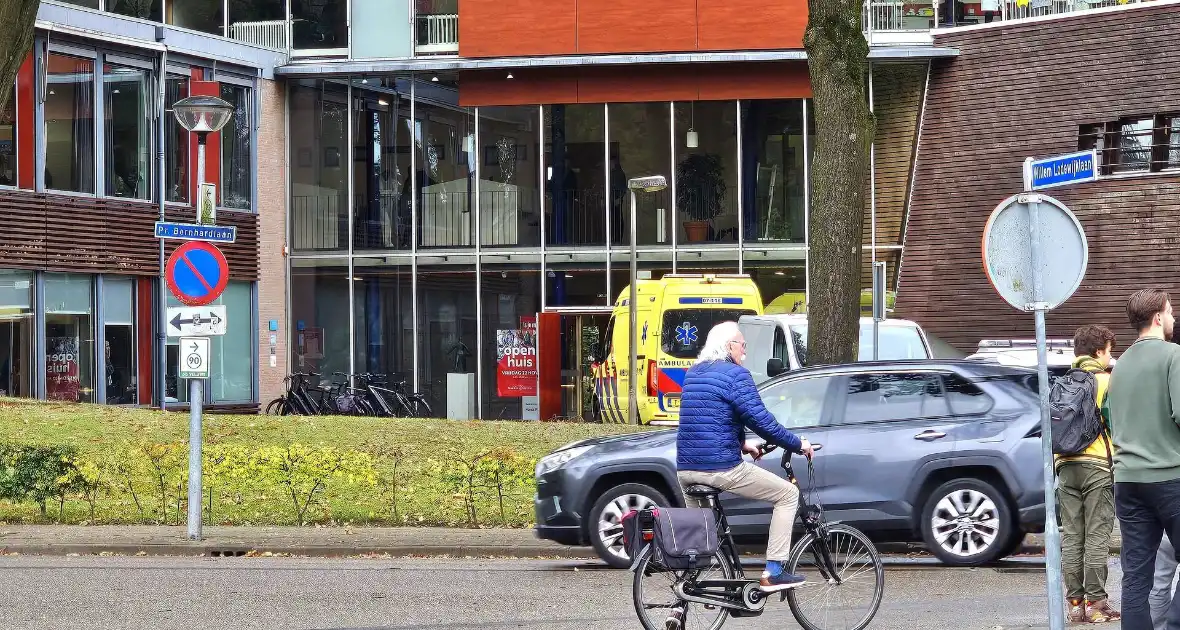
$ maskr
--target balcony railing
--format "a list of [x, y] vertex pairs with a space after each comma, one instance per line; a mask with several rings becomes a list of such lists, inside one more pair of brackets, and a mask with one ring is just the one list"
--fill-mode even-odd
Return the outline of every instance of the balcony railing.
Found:
[[[968, 5], [962, 2], [949, 3], [937, 0], [910, 2], [899, 0], [865, 0], [863, 18], [866, 35], [872, 45], [905, 45], [931, 42], [930, 33], [934, 29], [1046, 16], [1068, 14], [1092, 9], [1151, 1], [1147, 0], [997, 0], [995, 11], [983, 11], [978, 4]], [[953, 14], [948, 15], [948, 10], [954, 10]]]
[[459, 52], [459, 16], [456, 12], [446, 14], [418, 15], [418, 39], [415, 51], [419, 54], [454, 54]]
[[283, 19], [273, 21], [247, 22], [238, 22], [230, 25], [230, 39], [265, 48], [276, 50], [287, 50], [287, 22]]

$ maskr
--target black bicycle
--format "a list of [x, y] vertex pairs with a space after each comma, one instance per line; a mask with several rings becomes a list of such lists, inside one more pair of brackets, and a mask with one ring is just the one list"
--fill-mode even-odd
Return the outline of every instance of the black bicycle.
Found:
[[357, 376], [362, 389], [367, 393], [373, 410], [377, 416], [414, 418], [431, 417], [432, 412], [425, 396], [419, 393], [409, 391], [406, 381], [402, 379], [396, 380], [390, 383], [386, 375], [380, 374], [362, 374]]
[[[693, 485], [685, 488], [685, 494], [704, 501], [716, 515], [721, 545], [706, 567], [681, 571], [666, 570], [653, 561], [651, 545], [644, 547], [634, 562], [633, 599], [637, 615], [646, 630], [664, 630], [670, 613], [675, 610], [683, 614], [680, 628], [718, 630], [728, 617], [755, 617], [761, 615], [769, 598], [776, 594], [788, 601], [794, 618], [806, 630], [861, 630], [869, 625], [878, 610], [884, 589], [884, 569], [875, 546], [862, 532], [846, 524], [828, 523], [814, 487], [814, 466], [808, 457], [808, 490], [800, 493], [798, 514], [805, 532], [794, 546], [784, 570], [798, 574], [802, 565], [820, 578], [778, 593], [765, 593], [759, 589], [759, 577], [748, 577], [744, 572], [726, 516], [718, 498], [722, 491], [709, 486]], [[784, 453], [781, 463], [789, 481], [798, 486], [789, 455]], [[778, 448], [764, 443], [760, 448], [763, 456]], [[649, 593], [658, 600], [653, 603], [645, 600]], [[813, 603], [822, 610], [811, 611]], [[863, 601], [861, 609], [852, 606]]]
[[326, 411], [326, 392], [310, 385], [309, 378], [319, 379], [321, 375], [317, 373], [294, 373], [284, 378], [287, 389], [284, 394], [268, 403], [265, 413], [272, 415], [320, 415]]

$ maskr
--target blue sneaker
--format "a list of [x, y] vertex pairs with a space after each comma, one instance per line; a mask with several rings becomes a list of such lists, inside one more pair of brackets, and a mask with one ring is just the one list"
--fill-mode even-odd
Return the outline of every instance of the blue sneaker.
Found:
[[771, 593], [782, 591], [800, 586], [806, 583], [805, 577], [784, 571], [776, 575], [772, 576], [764, 572], [761, 579], [759, 588], [762, 592]]

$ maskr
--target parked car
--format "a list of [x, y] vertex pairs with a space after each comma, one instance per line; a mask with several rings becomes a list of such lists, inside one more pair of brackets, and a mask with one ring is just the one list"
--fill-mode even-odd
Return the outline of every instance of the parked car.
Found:
[[[879, 541], [922, 542], [947, 565], [977, 566], [1015, 552], [1025, 533], [1043, 531], [1044, 501], [1035, 370], [982, 361], [924, 360], [857, 363], [795, 370], [763, 383], [758, 391], [777, 421], [815, 444], [815, 487], [830, 519], [848, 522]], [[588, 439], [567, 445], [539, 460], [536, 471], [536, 535], [568, 545], [591, 545], [610, 566], [623, 567], [629, 562], [622, 544], [620, 518], [631, 509], [685, 505], [675, 474], [675, 429]], [[738, 538], [766, 540], [772, 506], [725, 493], [721, 497]], [[781, 448], [757, 464], [780, 475]], [[796, 466], [801, 484], [807, 486], [805, 467]]]
[[[998, 362], [1003, 365], [1028, 367], [1035, 370], [1037, 366], [1037, 354], [1036, 341], [1029, 339], [986, 339], [980, 341], [975, 353], [968, 356], [968, 359]], [[1067, 372], [1075, 358], [1072, 339], [1047, 339], [1046, 344], [1046, 357], [1048, 370], [1051, 376], [1061, 376]]]
[[[745, 315], [739, 318], [738, 324], [747, 342], [747, 357], [745, 365], [749, 368], [756, 384], [791, 370], [807, 367], [807, 315], [791, 314]], [[878, 323], [878, 338], [880, 349], [875, 360], [929, 359], [933, 356], [924, 331], [916, 322], [903, 319], [888, 319]], [[862, 317], [859, 321], [860, 334], [858, 361], [873, 360], [873, 317]]]

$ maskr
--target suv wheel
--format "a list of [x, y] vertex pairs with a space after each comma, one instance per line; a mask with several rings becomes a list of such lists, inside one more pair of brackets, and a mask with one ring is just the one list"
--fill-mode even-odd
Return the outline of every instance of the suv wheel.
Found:
[[953, 566], [978, 566], [994, 561], [1011, 550], [1011, 539], [1017, 534], [1008, 503], [1002, 492], [990, 483], [977, 479], [956, 479], [943, 484], [934, 490], [921, 513], [921, 530], [926, 547], [943, 563]]
[[616, 568], [628, 568], [631, 561], [624, 547], [621, 518], [630, 511], [645, 509], [652, 507], [666, 507], [671, 504], [662, 493], [648, 485], [631, 483], [613, 487], [599, 497], [590, 511], [587, 527], [591, 543], [597, 554], [610, 566]]

